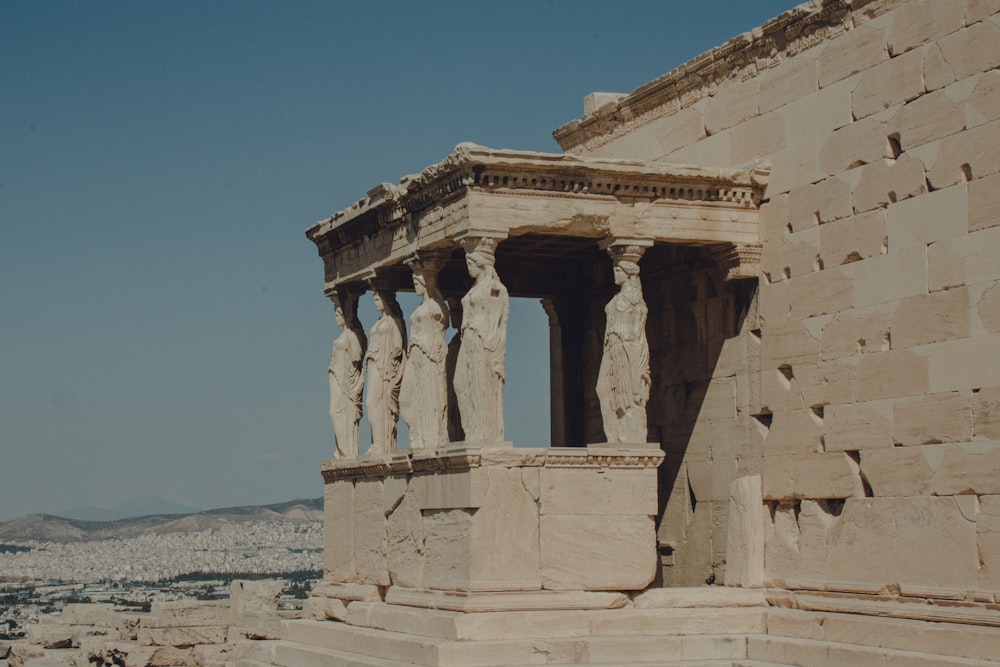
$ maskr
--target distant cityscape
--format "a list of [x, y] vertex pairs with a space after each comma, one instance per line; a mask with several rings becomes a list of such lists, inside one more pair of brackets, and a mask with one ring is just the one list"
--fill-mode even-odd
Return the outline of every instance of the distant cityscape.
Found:
[[[151, 602], [184, 599], [219, 599], [228, 597], [229, 583], [236, 578], [286, 579], [286, 597], [304, 597], [312, 582], [322, 576], [323, 527], [314, 510], [305, 512], [299, 506], [289, 513], [297, 518], [234, 521], [216, 517], [217, 525], [201, 530], [176, 530], [185, 523], [171, 516], [175, 532], [158, 532], [156, 526], [137, 536], [81, 541], [59, 541], [0, 537], [0, 640], [21, 638], [26, 626], [42, 615], [60, 610], [66, 603], [105, 602], [140, 611], [148, 609]], [[229, 508], [227, 516], [259, 513], [260, 508]]]

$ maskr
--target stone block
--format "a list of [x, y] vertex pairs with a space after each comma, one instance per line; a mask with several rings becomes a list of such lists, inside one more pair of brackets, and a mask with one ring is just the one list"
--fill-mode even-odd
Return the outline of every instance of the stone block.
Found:
[[44, 649], [62, 649], [71, 648], [74, 644], [74, 635], [73, 630], [70, 626], [51, 622], [38, 622], [28, 626], [26, 636], [28, 642], [40, 646]]
[[831, 177], [814, 184], [802, 186], [789, 192], [788, 216], [793, 231], [799, 231], [814, 225], [852, 216], [853, 212], [851, 193], [851, 186], [848, 182], [836, 177]]
[[[229, 624], [231, 605], [229, 601], [220, 602], [208, 601], [184, 601], [154, 602], [151, 607], [151, 614], [141, 620], [141, 625], [145, 627], [167, 628], [175, 627], [225, 625]], [[254, 582], [239, 582], [251, 585]]]
[[763, 464], [763, 494], [765, 500], [818, 499], [838, 499], [864, 496], [864, 490], [857, 462], [844, 452], [833, 452], [774, 456], [765, 456]]
[[[688, 458], [687, 463], [689, 481], [692, 491], [699, 502], [705, 500], [724, 501], [728, 500], [730, 484], [736, 479], [737, 467], [735, 458], [722, 458], [714, 460], [692, 460]], [[651, 515], [655, 515], [654, 511]]]
[[354, 558], [358, 582], [375, 585], [389, 585], [390, 581], [388, 573], [386, 520], [384, 514], [383, 479], [362, 479], [355, 482], [354, 497], [353, 531], [354, 541]]
[[1000, 494], [1000, 477], [996, 474], [1000, 467], [1000, 441], [977, 441], [963, 444], [930, 446], [934, 450], [934, 456], [940, 456], [933, 480], [932, 492], [936, 495]]
[[690, 609], [624, 609], [594, 617], [592, 625], [594, 635], [627, 636], [662, 634], [664, 628], [670, 628], [670, 633], [677, 635], [706, 635], [753, 634], [765, 632], [765, 617], [763, 608], [713, 609], [709, 614], [693, 614]]
[[790, 103], [781, 110], [785, 114], [786, 136], [795, 140], [788, 142], [786, 148], [770, 156], [772, 168], [768, 190], [772, 195], [787, 192], [795, 188], [821, 180], [827, 175], [819, 169], [819, 142], [835, 130], [852, 122], [851, 93], [862, 75], [858, 74], [840, 81], [805, 97]]
[[[962, 593], [976, 588], [979, 564], [975, 516], [967, 516], [955, 498], [913, 497], [893, 499], [893, 521], [896, 527], [895, 562], [898, 582], [904, 595], [911, 591], [916, 593], [943, 589]], [[921, 558], [913, 558], [911, 554], [921, 554]]]
[[736, 165], [748, 163], [752, 161], [774, 153], [786, 147], [785, 115], [780, 111], [765, 114], [747, 121], [733, 128], [731, 132], [731, 162]]
[[938, 44], [933, 42], [924, 49], [924, 80], [926, 91], [931, 92], [943, 88], [955, 81], [955, 75], [950, 65], [946, 62]]
[[328, 620], [345, 621], [347, 617], [347, 607], [343, 601], [338, 599], [321, 597], [311, 597], [303, 603], [303, 617], [323, 621]]
[[832, 267], [785, 281], [785, 290], [782, 297], [787, 305], [789, 318], [794, 321], [825, 314], [835, 313], [850, 308], [853, 301], [853, 282], [847, 273], [840, 267]]
[[848, 405], [829, 405], [825, 407], [823, 423], [825, 433], [824, 440], [826, 451], [853, 451], [880, 448], [892, 448], [894, 443], [891, 418], [882, 413], [877, 404], [869, 403], [856, 403]]
[[979, 577], [979, 588], [983, 590], [1000, 590], [1000, 495], [985, 495], [980, 498], [980, 510], [976, 521], [978, 553], [982, 559], [982, 566]]
[[818, 78], [820, 87], [826, 87], [833, 83], [873, 67], [888, 59], [885, 29], [868, 24], [849, 31], [830, 41], [818, 56]]
[[787, 233], [788, 215], [788, 194], [773, 195], [770, 200], [762, 204], [758, 211], [758, 223], [761, 239], [764, 243], [764, 251], [766, 255], [768, 243], [778, 241]]
[[918, 447], [907, 447], [874, 448], [861, 451], [861, 470], [876, 497], [929, 495], [932, 487], [933, 475], [932, 463], [935, 446]]
[[941, 240], [965, 234], [968, 226], [967, 201], [967, 193], [964, 183], [892, 204], [888, 208], [887, 228], [888, 236], [888, 245], [891, 250], [907, 248], [919, 248]]
[[795, 381], [802, 400], [802, 405], [812, 408], [829, 404], [851, 403], [855, 401], [856, 375], [854, 366], [839, 360], [821, 361], [814, 365], [803, 365], [795, 369]]
[[962, 287], [954, 289], [910, 297], [899, 302], [892, 317], [890, 329], [893, 348], [900, 349], [922, 344], [948, 340], [965, 338], [970, 335], [970, 314], [969, 293], [967, 288]]
[[824, 561], [826, 582], [830, 582], [833, 589], [876, 592], [896, 580], [896, 526], [892, 519], [895, 503], [894, 498], [855, 498], [846, 500], [839, 516], [823, 525], [823, 540], [828, 547]]
[[838, 359], [865, 353], [882, 351], [888, 347], [889, 335], [889, 318], [882, 307], [878, 307], [838, 313], [822, 328], [821, 339], [821, 355], [824, 360]]
[[75, 604], [66, 604], [62, 611], [62, 622], [68, 625], [87, 625], [105, 627], [116, 627], [120, 621], [120, 616], [111, 604], [92, 603], [86, 604], [77, 603]]
[[138, 641], [140, 645], [187, 647], [199, 644], [219, 644], [227, 642], [228, 625], [220, 626], [174, 627], [146, 628], [139, 628]]
[[745, 588], [754, 588], [764, 586], [764, 515], [766, 511], [763, 502], [761, 477], [757, 476], [749, 476], [737, 479], [730, 486], [727, 543], [727, 556], [725, 580], [726, 586], [737, 586]]
[[[951, 264], [952, 279], [960, 279], [961, 284], [972, 285], [991, 283], [1000, 279], [1000, 264], [994, 259], [1000, 252], [1000, 227], [992, 227], [930, 245], [928, 249], [928, 256], [934, 251], [936, 261], [943, 264]], [[943, 260], [944, 257], [951, 257], [947, 260]]]
[[886, 124], [871, 117], [867, 117], [835, 130], [823, 143], [820, 149], [820, 168], [828, 174], [833, 175], [864, 164], [873, 163], [885, 158], [892, 158], [893, 154], [887, 137]]
[[[540, 517], [541, 535], [540, 563], [543, 587], [550, 590], [642, 590], [653, 580], [657, 565], [656, 536], [652, 517], [644, 516], [546, 515]], [[595, 535], [603, 536], [601, 540], [594, 540]]]
[[423, 577], [424, 587], [443, 590], [468, 590], [471, 585], [471, 570], [473, 519], [474, 510], [424, 510], [423, 515], [425, 538], [423, 550], [425, 561]]
[[952, 244], [946, 243], [935, 243], [927, 247], [927, 273], [928, 289], [931, 293], [963, 286], [965, 279], [964, 261], [954, 253]]
[[888, 123], [889, 134], [898, 136], [901, 148], [905, 151], [937, 139], [957, 133], [965, 129], [965, 113], [963, 108], [950, 100], [943, 89], [920, 97], [908, 103], [899, 110]]
[[386, 519], [387, 555], [387, 567], [393, 585], [418, 588], [423, 586], [423, 548], [425, 537], [421, 511], [422, 499], [420, 492], [422, 488], [419, 482], [410, 485], [398, 504], [388, 512]]
[[782, 455], [815, 453], [823, 451], [823, 423], [810, 408], [778, 410], [771, 417], [771, 423], [763, 442], [763, 451], [765, 455], [774, 457]]
[[701, 110], [695, 107], [687, 107], [657, 122], [655, 131], [656, 141], [663, 155], [667, 154], [692, 144], [706, 137], [704, 116]]
[[923, 57], [919, 50], [892, 58], [866, 71], [851, 95], [851, 100], [854, 117], [860, 119], [916, 98], [924, 92], [923, 75]]
[[[488, 502], [474, 513], [469, 590], [533, 590], [541, 588], [539, 569], [539, 519], [536, 499], [522, 481], [521, 470], [516, 468], [489, 467], [487, 471], [487, 481], [490, 489]], [[432, 555], [425, 549], [428, 566]]]
[[960, 80], [1000, 66], [1000, 27], [991, 21], [982, 21], [944, 37], [938, 42], [945, 60], [951, 67], [957, 79]]
[[806, 55], [800, 55], [786, 60], [774, 67], [769, 68], [760, 75], [758, 94], [758, 101], [761, 115], [819, 90], [817, 60]]
[[904, 4], [892, 14], [892, 22], [888, 40], [889, 51], [894, 55], [902, 54], [925, 43], [961, 29], [964, 24], [964, 7], [962, 3], [951, 0], [922, 0]]
[[927, 293], [928, 289], [926, 246], [894, 249], [890, 239], [890, 248], [886, 254], [866, 259], [839, 267], [853, 282], [853, 294], [852, 305], [859, 309], [896, 301], [904, 298]]
[[715, 94], [706, 100], [705, 117], [705, 125], [708, 134], [714, 135], [759, 114], [758, 93], [759, 78], [754, 78], [739, 82], [731, 81], [720, 85]]
[[878, 160], [863, 167], [858, 183], [853, 190], [854, 210], [859, 213], [877, 208], [883, 208], [895, 202], [926, 193], [926, 181], [923, 162], [903, 153], [895, 160]]
[[314, 586], [311, 592], [312, 596], [323, 597], [345, 601], [358, 601], [373, 602], [381, 600], [378, 588], [374, 585], [325, 581], [321, 581]]
[[1000, 0], [966, 0], [966, 24], [971, 25], [976, 22], [1000, 12]]
[[766, 253], [762, 254], [760, 268], [773, 282], [809, 274], [817, 271], [817, 260], [819, 256], [819, 227], [810, 227], [776, 240], [770, 243]]
[[823, 225], [819, 229], [820, 258], [824, 267], [828, 267], [845, 264], [880, 255], [887, 252], [886, 210], [878, 209]]
[[956, 392], [950, 392], [897, 401], [893, 407], [894, 442], [905, 446], [949, 442], [962, 442], [972, 440], [972, 416], [971, 399]]
[[412, 484], [419, 497], [420, 509], [444, 509], [479, 508], [485, 500], [487, 487], [485, 469], [472, 469], [461, 473], [447, 472], [435, 472], [416, 476]]
[[973, 91], [967, 99], [966, 109], [967, 113], [974, 114], [977, 122], [969, 124], [979, 124], [1000, 118], [1000, 72], [994, 70], [984, 74], [979, 78]]
[[986, 387], [972, 394], [973, 424], [973, 437], [978, 438], [1000, 440], [1000, 387]]
[[929, 375], [928, 390], [933, 392], [960, 391], [995, 385], [1000, 374], [1000, 355], [996, 354], [1000, 340], [1000, 334], [990, 334], [963, 339], [930, 344], [916, 348], [920, 355], [925, 356]]
[[930, 384], [929, 360], [924, 356], [917, 354], [911, 350], [903, 349], [862, 355], [856, 370], [857, 384], [857, 400], [864, 401], [924, 394], [929, 390]]
[[968, 200], [967, 204], [968, 222], [968, 231], [972, 232], [1000, 225], [1000, 172], [983, 178], [972, 181], [968, 184]]
[[348, 582], [356, 580], [354, 553], [353, 518], [354, 502], [354, 485], [352, 480], [338, 480], [324, 484], [324, 577], [331, 580]]
[[927, 173], [928, 181], [934, 189], [943, 189], [962, 182], [981, 178], [1000, 171], [1000, 121], [993, 121], [941, 139], [937, 155]]
[[784, 502], [777, 504], [769, 514], [770, 520], [765, 522], [765, 586], [783, 588], [815, 588], [821, 586], [825, 575], [827, 547], [827, 533], [830, 523], [815, 501], [804, 500], [800, 502]]
[[664, 158], [666, 162], [684, 164], [716, 164], [727, 165], [731, 164], [730, 151], [731, 136], [729, 132], [716, 133], [672, 152]]
[[551, 514], [610, 515], [639, 514], [655, 515], [658, 511], [657, 498], [657, 475], [655, 469], [562, 468], [547, 467], [541, 470], [541, 486], [539, 512], [543, 515]]

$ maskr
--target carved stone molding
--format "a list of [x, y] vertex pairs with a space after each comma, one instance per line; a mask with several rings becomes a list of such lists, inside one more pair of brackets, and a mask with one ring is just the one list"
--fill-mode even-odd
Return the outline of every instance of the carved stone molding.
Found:
[[747, 244], [743, 245], [731, 244], [713, 252], [712, 256], [724, 274], [724, 280], [729, 281], [733, 280], [754, 279], [759, 278], [759, 267], [762, 249], [762, 244]]
[[663, 461], [664, 453], [659, 449], [640, 444], [637, 448], [585, 447], [550, 448], [457, 448], [434, 451], [401, 452], [392, 456], [368, 457], [355, 460], [340, 460], [324, 461], [320, 467], [326, 482], [348, 479], [385, 477], [402, 475], [465, 470], [482, 467], [621, 468], [638, 469], [655, 468]]
[[754, 78], [792, 56], [888, 11], [901, 4], [903, 0], [883, 0], [879, 3], [832, 0], [824, 3], [805, 3], [784, 13], [752, 31], [743, 33], [726, 43], [687, 62], [632, 92], [554, 130], [552, 134], [563, 150], [572, 153], [584, 150], [592, 151], [656, 119], [676, 113], [715, 93], [721, 83], [734, 79], [742, 81]]

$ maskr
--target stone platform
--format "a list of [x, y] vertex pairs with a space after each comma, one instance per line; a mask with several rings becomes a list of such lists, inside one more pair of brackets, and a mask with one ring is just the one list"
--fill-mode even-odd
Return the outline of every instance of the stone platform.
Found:
[[[884, 614], [905, 613], [909, 602], [881, 600], [879, 609], [870, 606], [868, 613], [840, 613], [773, 605], [821, 606], [811, 593], [804, 594], [801, 600], [790, 598], [786, 591], [713, 587], [653, 589], [631, 596], [618, 608], [562, 610], [460, 612], [377, 602], [351, 601], [344, 622], [303, 620], [283, 621], [281, 641], [259, 643], [256, 657], [238, 662], [236, 667], [320, 667], [500, 666], [562, 664], [715, 667], [764, 667], [780, 665], [875, 665], [890, 667], [1000, 667], [1000, 630], [995, 610], [983, 608], [945, 622], [893, 618]], [[855, 606], [866, 604], [860, 597]]]
[[[655, 517], [658, 510], [656, 469], [664, 453], [643, 443], [634, 446], [599, 446], [538, 449], [463, 445], [435, 451], [413, 451], [387, 456], [325, 462], [322, 468], [325, 484], [325, 583], [388, 588], [388, 599], [405, 591], [472, 592], [559, 591], [639, 591], [648, 586], [657, 572]], [[331, 593], [328, 598], [359, 599], [355, 594]]]

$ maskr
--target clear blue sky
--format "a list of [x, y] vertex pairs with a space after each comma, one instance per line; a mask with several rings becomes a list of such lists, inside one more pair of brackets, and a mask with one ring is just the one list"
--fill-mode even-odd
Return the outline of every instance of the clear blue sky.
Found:
[[[333, 453], [325, 370], [337, 328], [322, 289], [322, 266], [303, 229], [363, 196], [367, 189], [437, 162], [462, 140], [503, 148], [559, 151], [550, 131], [582, 114], [582, 98], [591, 91], [627, 92], [795, 5], [792, 0], [707, 0], [703, 2], [397, 2], [375, 3], [214, 1], [128, 2], [0, 2], [0, 520], [147, 495], [204, 508], [321, 496], [318, 462]], [[547, 332], [541, 308], [531, 301], [512, 311], [506, 403], [508, 437], [521, 445], [547, 445]], [[375, 317], [368, 304], [361, 317], [369, 328]]]

